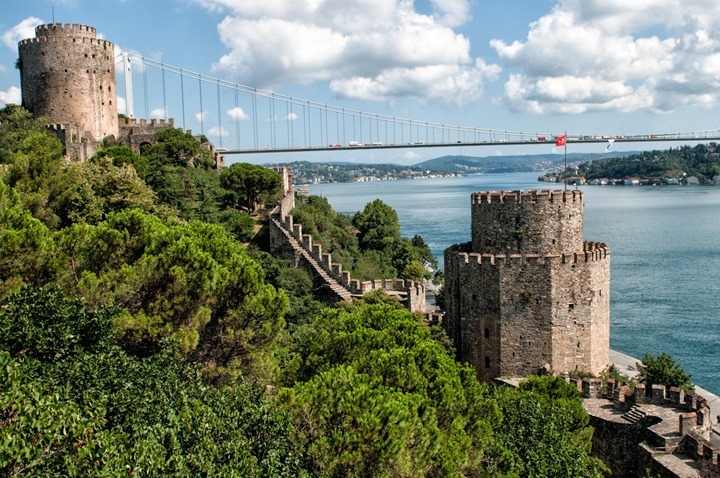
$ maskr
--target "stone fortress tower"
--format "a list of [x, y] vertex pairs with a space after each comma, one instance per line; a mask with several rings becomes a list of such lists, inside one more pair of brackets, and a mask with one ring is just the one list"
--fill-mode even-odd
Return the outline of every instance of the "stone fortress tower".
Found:
[[471, 198], [471, 242], [452, 246], [444, 252], [446, 313], [443, 323], [456, 348], [457, 358], [474, 366], [482, 379], [528, 376], [548, 367], [553, 373], [590, 372], [598, 375], [609, 363], [609, 300], [610, 282], [609, 249], [605, 244], [583, 241], [583, 199], [581, 191], [495, 191], [474, 193]]
[[90, 156], [95, 151], [83, 151], [108, 136], [118, 137], [117, 97], [116, 92], [114, 46], [111, 42], [97, 38], [96, 29], [85, 25], [56, 23], [36, 26], [36, 37], [19, 41], [19, 60], [23, 106], [37, 117], [48, 117], [54, 122], [56, 131], [69, 151], [73, 143], [75, 151], [83, 159]]

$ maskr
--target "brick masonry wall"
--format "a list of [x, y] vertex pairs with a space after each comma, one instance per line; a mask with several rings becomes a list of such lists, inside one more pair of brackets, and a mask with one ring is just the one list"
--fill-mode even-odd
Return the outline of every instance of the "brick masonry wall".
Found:
[[458, 360], [470, 362], [484, 380], [504, 376], [525, 376], [539, 372], [547, 364], [555, 373], [590, 372], [599, 374], [609, 364], [609, 251], [606, 245], [582, 240], [582, 193], [577, 191], [477, 193], [472, 195], [472, 242], [454, 246], [445, 250], [446, 312], [443, 324], [455, 345]]
[[471, 221], [472, 247], [473, 252], [496, 254], [513, 253], [530, 253], [543, 254], [569, 252], [581, 250], [583, 241], [582, 214], [583, 205], [581, 191], [494, 191], [472, 194], [471, 199]]
[[36, 26], [36, 38], [22, 40], [19, 44], [20, 69], [23, 105], [37, 117], [48, 117], [52, 123], [76, 124], [78, 130], [88, 132], [92, 139], [99, 141], [108, 136], [118, 137], [118, 129], [114, 50], [112, 42], [96, 38], [95, 28], [83, 25], [52, 24]]

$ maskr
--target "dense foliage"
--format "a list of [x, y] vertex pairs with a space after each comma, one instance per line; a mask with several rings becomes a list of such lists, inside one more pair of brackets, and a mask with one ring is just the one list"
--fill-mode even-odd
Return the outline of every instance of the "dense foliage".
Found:
[[262, 388], [237, 382], [227, 386], [211, 387], [204, 385], [197, 370], [178, 361], [171, 348], [151, 358], [141, 359], [126, 354], [114, 341], [111, 320], [118, 310], [115, 306], [89, 311], [76, 300], [68, 300], [56, 287], [28, 288], [9, 298], [0, 312], [0, 432], [0, 474], [11, 476], [302, 476], [301, 455], [293, 449], [292, 427], [287, 415], [268, 401]]
[[[479, 383], [472, 368], [454, 362], [449, 342], [417, 316], [393, 305], [392, 299], [380, 295], [331, 309], [312, 298], [312, 281], [303, 273], [265, 252], [246, 249], [224, 219], [238, 213], [240, 189], [225, 189], [197, 141], [173, 129], [158, 136], [158, 142], [137, 156], [123, 146], [110, 145], [85, 165], [64, 164], [61, 145], [20, 108], [0, 109], [0, 144], [4, 165], [0, 172], [0, 443], [0, 475], [18, 476], [598, 476], [599, 465], [587, 455], [590, 430], [577, 398], [548, 377], [513, 391]], [[330, 232], [346, 250], [361, 249], [353, 227], [378, 240], [365, 258], [381, 257], [381, 267], [400, 267], [420, 260], [430, 251], [420, 238], [401, 239], [395, 213], [381, 202], [370, 205], [355, 220], [334, 214], [325, 200], [311, 199], [319, 233]]]
[[580, 163], [578, 173], [588, 179], [605, 178], [616, 178], [621, 179], [633, 177], [661, 180], [665, 178], [682, 179], [687, 176], [696, 176], [702, 182], [709, 180], [720, 173], [720, 152], [716, 143], [694, 145], [694, 147], [684, 146], [663, 151], [647, 151], [624, 157], [600, 159], [590, 162]]

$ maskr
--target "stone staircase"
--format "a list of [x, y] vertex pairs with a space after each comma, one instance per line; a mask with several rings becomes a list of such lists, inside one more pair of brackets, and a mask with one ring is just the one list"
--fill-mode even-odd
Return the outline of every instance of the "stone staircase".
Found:
[[312, 256], [290, 233], [276, 218], [271, 218], [276, 227], [283, 232], [288, 244], [308, 262], [317, 274], [329, 288], [336, 295], [342, 300], [346, 301], [350, 301], [353, 297], [350, 291], [327, 273], [317, 262]]
[[621, 418], [633, 424], [637, 423], [648, 415], [643, 411], [636, 405], [633, 405], [626, 413], [621, 416]]

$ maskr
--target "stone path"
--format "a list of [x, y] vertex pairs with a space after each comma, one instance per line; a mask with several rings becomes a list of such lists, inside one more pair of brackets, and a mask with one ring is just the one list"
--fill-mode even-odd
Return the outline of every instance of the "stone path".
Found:
[[283, 232], [288, 242], [294, 250], [302, 255], [305, 259], [328, 286], [341, 300], [350, 301], [352, 298], [352, 293], [345, 287], [333, 278], [289, 232], [278, 220], [272, 218], [271, 220], [276, 224], [274, 225]]

